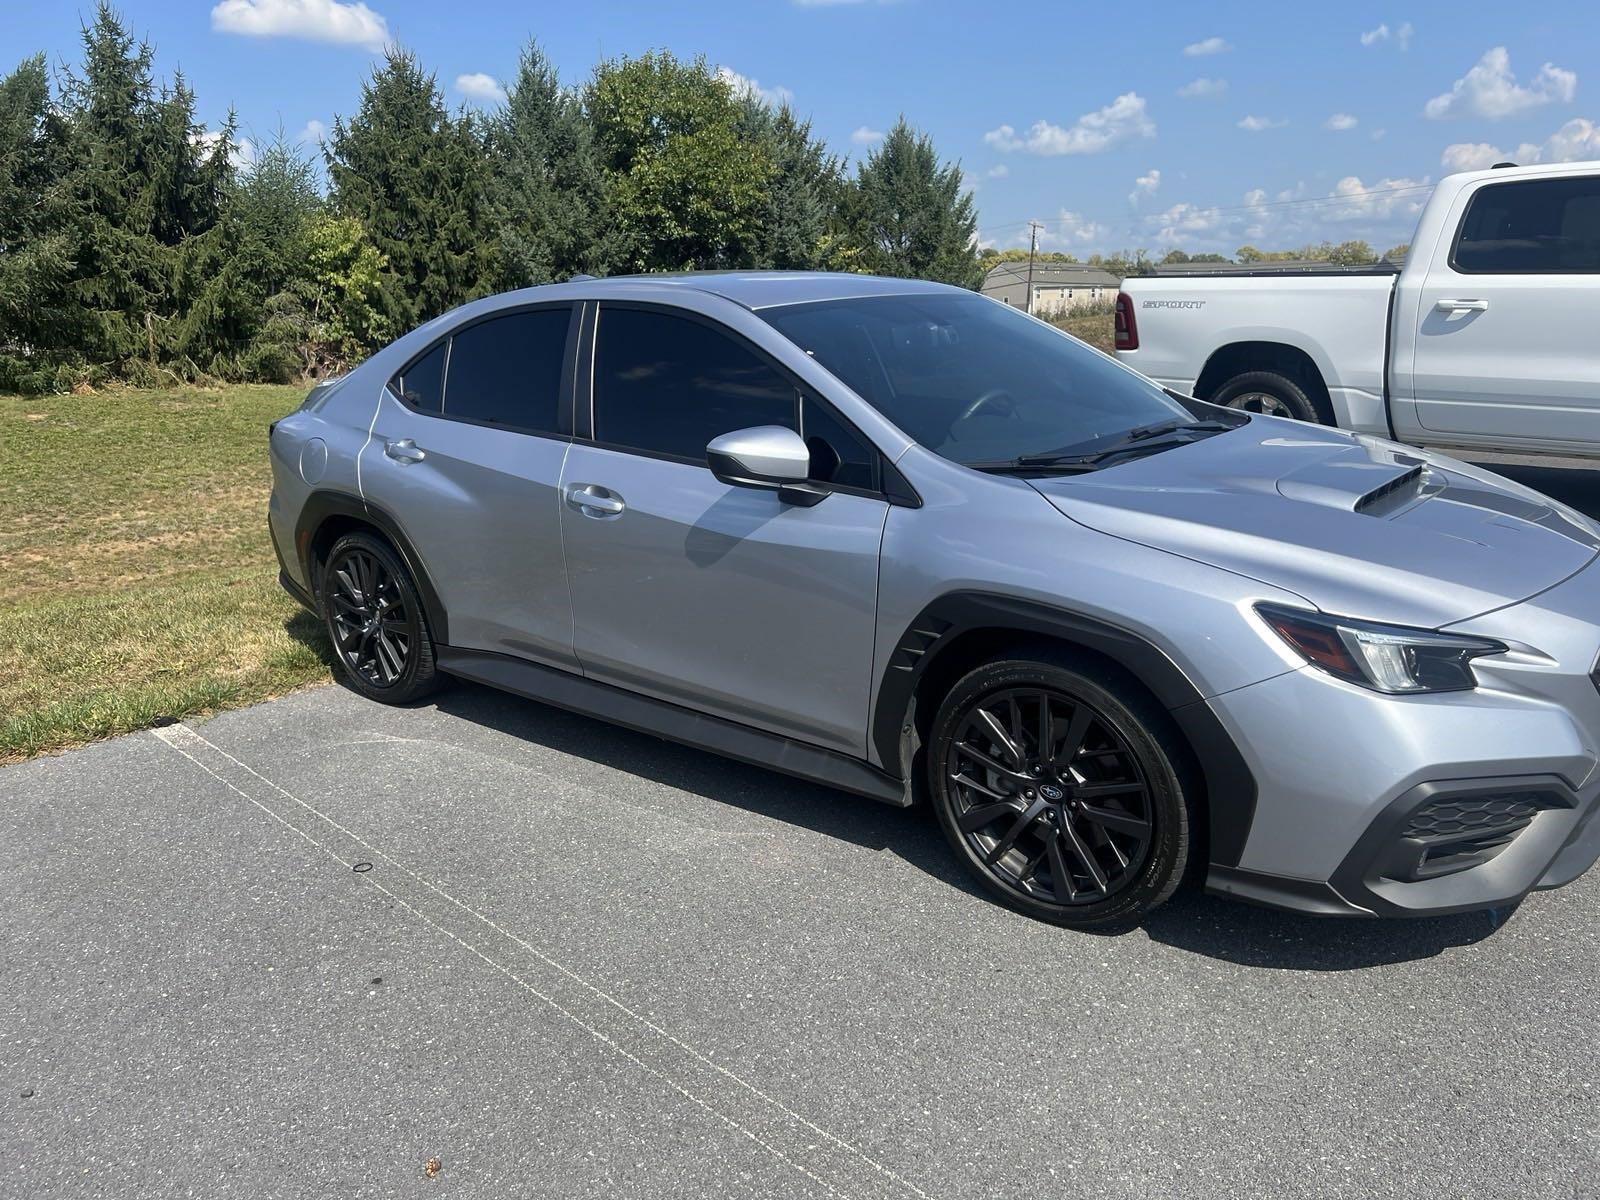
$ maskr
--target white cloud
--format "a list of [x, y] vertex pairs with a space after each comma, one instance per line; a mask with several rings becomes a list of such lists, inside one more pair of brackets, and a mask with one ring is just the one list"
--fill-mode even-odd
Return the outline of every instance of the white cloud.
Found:
[[985, 174], [987, 178], [994, 179], [1005, 178], [1009, 173], [1009, 168], [1004, 164], [998, 164], [988, 169]]
[[1600, 159], [1600, 124], [1585, 118], [1574, 118], [1564, 124], [1542, 143], [1523, 143], [1508, 152], [1488, 143], [1458, 143], [1447, 146], [1441, 157], [1442, 166], [1453, 172], [1487, 168], [1500, 161], [1514, 161], [1523, 165], [1538, 163], [1554, 163]]
[[475, 72], [458, 75], [455, 81], [455, 87], [458, 92], [472, 99], [492, 103], [504, 102], [507, 94], [502, 85], [492, 76], [486, 73]]
[[1374, 29], [1360, 34], [1360, 43], [1367, 48], [1393, 39], [1400, 50], [1408, 50], [1415, 30], [1410, 22], [1404, 22], [1392, 31], [1387, 23], [1381, 23]]
[[1424, 109], [1426, 117], [1437, 119], [1468, 115], [1497, 119], [1514, 116], [1551, 103], [1572, 101], [1578, 79], [1574, 72], [1545, 63], [1526, 86], [1519, 85], [1511, 72], [1508, 51], [1503, 47], [1494, 47], [1487, 51], [1475, 66], [1453, 85], [1452, 90], [1428, 101]]
[[1145, 100], [1134, 92], [1119, 95], [1110, 105], [1079, 117], [1072, 126], [1064, 128], [1043, 120], [1036, 122], [1022, 138], [1011, 125], [1002, 125], [984, 135], [984, 142], [1003, 151], [1023, 150], [1042, 155], [1091, 154], [1101, 152], [1123, 141], [1136, 137], [1153, 137], [1156, 132], [1155, 123], [1148, 117]]
[[1410, 217], [1420, 212], [1431, 190], [1431, 180], [1426, 177], [1421, 179], [1385, 177], [1369, 184], [1354, 176], [1347, 176], [1339, 181], [1332, 193], [1343, 201], [1313, 206], [1319, 219], [1333, 221], [1383, 220], [1398, 216]]
[[1487, 143], [1457, 143], [1446, 146], [1441, 156], [1441, 163], [1450, 173], [1483, 169], [1491, 166], [1505, 157], [1501, 150], [1495, 146]]
[[[248, 138], [234, 138], [229, 153], [229, 161], [236, 170], [246, 171], [254, 164], [256, 155], [253, 143]], [[207, 130], [191, 135], [190, 142], [200, 147], [207, 157], [215, 155], [220, 145], [223, 135], [221, 131]]]
[[1157, 240], [1165, 244], [1172, 244], [1189, 237], [1211, 234], [1219, 229], [1223, 222], [1223, 215], [1217, 207], [1199, 207], [1187, 202], [1179, 202], [1154, 218], [1154, 222], [1158, 227]]
[[718, 66], [716, 75], [725, 82], [735, 97], [739, 99], [756, 98], [769, 105], [778, 106], [792, 103], [794, 95], [790, 89], [780, 86], [765, 88], [761, 86], [758, 80], [743, 75], [725, 66]]
[[1274, 119], [1262, 116], [1248, 115], [1237, 122], [1237, 127], [1250, 132], [1260, 132], [1266, 130], [1283, 127], [1289, 123], [1284, 119]]
[[1183, 48], [1183, 54], [1192, 57], [1208, 56], [1223, 53], [1231, 50], [1232, 46], [1219, 36], [1212, 36], [1195, 43], [1189, 44]]
[[390, 37], [385, 18], [362, 2], [344, 3], [339, 0], [222, 0], [211, 9], [211, 28], [217, 32], [260, 37], [290, 37], [308, 40], [361, 46], [374, 51], [382, 49]]
[[1108, 237], [1111, 231], [1108, 227], [1063, 208], [1054, 222], [1046, 222], [1040, 237], [1040, 246], [1079, 246], [1100, 241]]
[[1384, 128], [1373, 129], [1370, 136], [1373, 141], [1380, 141], [1386, 136], [1387, 130]]
[[1137, 204], [1141, 198], [1151, 196], [1158, 190], [1161, 180], [1161, 173], [1159, 169], [1152, 168], [1149, 172], [1136, 178], [1132, 190], [1129, 195], [1130, 203]]
[[1347, 131], [1356, 127], [1359, 119], [1349, 113], [1333, 113], [1324, 123], [1324, 128], [1333, 131]]
[[865, 124], [855, 129], [850, 135], [850, 141], [856, 145], [865, 146], [873, 145], [881, 141], [885, 135], [882, 131], [872, 129]]
[[1228, 85], [1227, 80], [1202, 77], [1180, 87], [1177, 91], [1177, 95], [1183, 98], [1210, 98], [1223, 95], [1227, 91]]
[[318, 119], [310, 119], [295, 137], [294, 141], [299, 144], [312, 145], [318, 144], [326, 138], [328, 133], [328, 128], [325, 123]]

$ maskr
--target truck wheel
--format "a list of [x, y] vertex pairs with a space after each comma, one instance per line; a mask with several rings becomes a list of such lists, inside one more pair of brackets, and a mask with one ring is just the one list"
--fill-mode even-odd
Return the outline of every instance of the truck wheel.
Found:
[[1331, 424], [1331, 414], [1326, 417], [1301, 385], [1289, 377], [1273, 371], [1251, 371], [1236, 376], [1224, 383], [1210, 398], [1213, 403], [1251, 412], [1322, 424]]

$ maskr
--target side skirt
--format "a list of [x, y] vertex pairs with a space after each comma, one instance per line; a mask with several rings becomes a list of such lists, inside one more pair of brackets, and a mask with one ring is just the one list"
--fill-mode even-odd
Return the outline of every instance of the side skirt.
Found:
[[897, 807], [909, 807], [912, 799], [907, 785], [863, 761], [760, 730], [584, 678], [571, 673], [507, 655], [440, 645], [436, 646], [436, 662], [440, 671], [640, 732], [870, 798]]

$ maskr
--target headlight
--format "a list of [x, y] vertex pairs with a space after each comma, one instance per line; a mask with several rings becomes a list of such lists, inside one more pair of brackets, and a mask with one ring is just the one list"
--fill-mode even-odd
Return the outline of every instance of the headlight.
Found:
[[1311, 663], [1343, 680], [1387, 694], [1408, 694], [1473, 689], [1476, 685], [1471, 659], [1507, 651], [1506, 645], [1492, 640], [1374, 623], [1270, 604], [1259, 604], [1255, 609], [1271, 628]]

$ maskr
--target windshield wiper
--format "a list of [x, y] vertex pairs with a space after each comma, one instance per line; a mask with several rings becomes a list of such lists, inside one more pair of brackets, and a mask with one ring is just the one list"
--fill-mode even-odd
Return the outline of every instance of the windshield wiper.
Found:
[[1092, 469], [1111, 458], [1124, 455], [1149, 453], [1199, 440], [1199, 436], [1228, 431], [1238, 426], [1217, 420], [1195, 421], [1173, 420], [1133, 429], [1093, 451], [1078, 451], [1076, 447], [1068, 447], [1049, 453], [1019, 456], [1013, 463], [1018, 467], [1064, 467], [1077, 465]]

